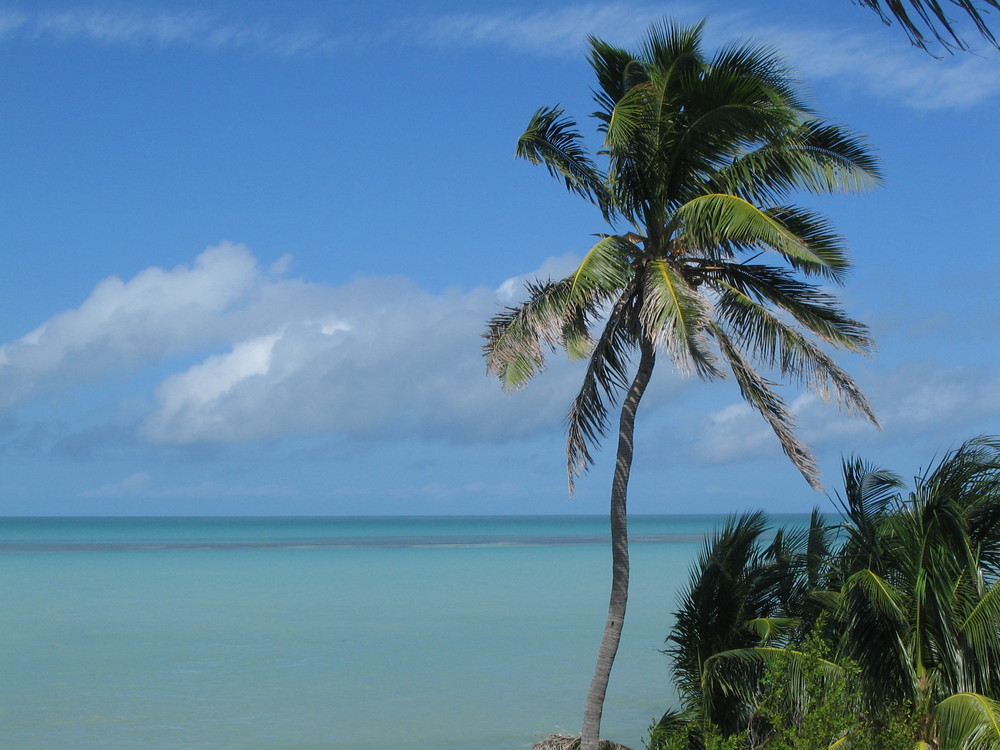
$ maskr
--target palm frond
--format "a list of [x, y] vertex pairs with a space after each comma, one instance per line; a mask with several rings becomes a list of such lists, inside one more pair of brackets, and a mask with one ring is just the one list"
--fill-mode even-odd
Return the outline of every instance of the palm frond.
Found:
[[590, 62], [597, 78], [598, 88], [593, 92], [595, 101], [601, 108], [600, 112], [594, 113], [594, 117], [603, 122], [599, 130], [605, 127], [616, 105], [632, 87], [645, 80], [645, 63], [626, 50], [607, 43], [591, 35], [588, 40], [591, 49]]
[[[732, 243], [741, 246], [775, 251], [781, 255], [795, 268], [806, 273], [822, 275], [835, 281], [842, 279], [849, 266], [836, 237], [825, 231], [825, 227], [816, 222], [805, 222], [806, 212], [795, 212], [786, 208], [763, 210], [738, 196], [716, 193], [695, 197], [677, 209], [670, 229], [684, 236], [688, 244], [702, 249]], [[796, 229], [805, 232], [805, 236], [798, 235]], [[794, 222], [795, 228], [788, 225], [788, 221]]]
[[768, 302], [787, 312], [811, 333], [827, 343], [853, 352], [868, 355], [873, 351], [874, 344], [867, 326], [848, 317], [840, 308], [835, 297], [823, 291], [817, 286], [797, 279], [786, 269], [757, 264], [735, 263], [722, 260], [697, 261], [696, 275], [712, 283], [716, 281], [739, 290], [743, 294], [759, 302]]
[[741, 196], [752, 202], [771, 204], [782, 203], [790, 191], [800, 189], [816, 193], [847, 192], [864, 192], [880, 186], [882, 179], [878, 158], [869, 150], [864, 139], [836, 124], [810, 118], [777, 137], [767, 140], [739, 154], [709, 177], [707, 185], [710, 192], [730, 192]]
[[778, 438], [783, 450], [813, 489], [820, 489], [819, 472], [814, 458], [806, 446], [795, 435], [793, 415], [787, 410], [783, 401], [772, 389], [775, 384], [767, 380], [757, 373], [721, 328], [716, 325], [712, 329], [724, 356], [729, 363], [744, 400], [762, 415]]
[[642, 306], [640, 314], [644, 328], [657, 346], [665, 348], [670, 354], [676, 367], [683, 373], [695, 372], [702, 378], [715, 379], [723, 376], [715, 358], [710, 352], [705, 333], [712, 323], [712, 309], [707, 299], [690, 287], [679, 269], [666, 258], [657, 258], [648, 264], [643, 290]]
[[641, 255], [643, 251], [627, 238], [618, 234], [604, 237], [589, 250], [574, 273], [569, 277], [572, 281], [570, 294], [587, 296], [596, 295], [607, 297], [618, 296], [630, 282], [633, 274], [632, 261]]
[[562, 108], [542, 107], [535, 112], [524, 132], [517, 141], [516, 156], [532, 163], [544, 165], [552, 176], [563, 180], [567, 190], [578, 194], [596, 204], [607, 214], [608, 204], [603, 176], [582, 143], [582, 136], [576, 129], [576, 122], [565, 116]]
[[862, 416], [877, 425], [877, 419], [860, 388], [834, 361], [799, 331], [780, 320], [761, 304], [751, 299], [735, 287], [725, 285], [717, 306], [720, 316], [735, 333], [744, 350], [769, 367], [778, 368], [783, 377], [790, 377], [827, 400], [832, 390], [839, 405]]
[[759, 639], [761, 645], [769, 645], [774, 641], [785, 636], [801, 623], [797, 618], [781, 617], [764, 617], [749, 620], [744, 623], [744, 627]]
[[[968, 46], [938, 0], [909, 0], [913, 16], [902, 0], [854, 0], [857, 4], [875, 11], [887, 26], [894, 17], [904, 30], [912, 44], [927, 51], [930, 41], [924, 34], [928, 32], [946, 50], [969, 50]], [[990, 44], [997, 48], [998, 41], [989, 27], [983, 10], [972, 0], [949, 0], [950, 4], [963, 11], [981, 36]], [[1000, 0], [980, 0], [989, 8], [1000, 10]]]
[[1000, 750], [1000, 703], [984, 695], [968, 692], [964, 692], [947, 697], [936, 706], [934, 713], [937, 723], [941, 750]]
[[581, 346], [580, 336], [585, 335], [586, 321], [593, 310], [597, 300], [584, 300], [580, 294], [572, 294], [572, 281], [566, 279], [558, 282], [528, 283], [527, 288], [529, 298], [518, 306], [506, 308], [490, 320], [485, 335], [484, 354], [489, 372], [499, 377], [505, 390], [510, 391], [523, 387], [531, 377], [544, 368], [546, 352], [565, 345], [568, 331], [575, 347]]
[[628, 384], [628, 367], [632, 353], [638, 345], [638, 330], [628, 295], [623, 295], [611, 310], [602, 333], [593, 347], [580, 391], [574, 399], [567, 415], [567, 458], [569, 493], [574, 494], [575, 478], [585, 473], [593, 461], [589, 447], [601, 439], [607, 431], [609, 408]]

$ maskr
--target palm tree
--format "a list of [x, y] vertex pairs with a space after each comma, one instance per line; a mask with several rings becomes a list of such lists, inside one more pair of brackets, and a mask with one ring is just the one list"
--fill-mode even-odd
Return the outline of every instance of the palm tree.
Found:
[[[832, 660], [824, 665], [834, 673], [843, 664], [856, 664], [863, 717], [910, 715], [917, 746], [945, 750], [1000, 750], [1000, 439], [977, 438], [946, 455], [935, 468], [915, 480], [914, 490], [906, 494], [900, 477], [855, 459], [844, 462], [844, 496], [838, 496], [845, 518], [840, 543], [830, 543], [828, 528], [815, 513], [808, 530], [787, 543], [781, 530], [767, 549], [760, 543], [767, 524], [759, 513], [734, 518], [708, 545], [681, 600], [668, 642], [684, 712], [668, 712], [658, 726], [661, 741], [697, 730], [733, 735], [754, 727], [762, 700], [761, 674], [778, 661], [800, 669], [804, 656], [799, 646], [810, 631], [823, 638]], [[812, 627], [819, 621], [811, 603], [825, 605], [828, 618], [818, 633]], [[802, 703], [801, 682], [789, 674], [789, 691]]]
[[938, 0], [909, 0], [910, 9], [900, 0], [852, 0], [859, 5], [871, 9], [888, 25], [893, 17], [897, 20], [914, 46], [927, 50], [930, 41], [925, 35], [925, 28], [946, 51], [970, 49], [956, 28], [955, 23], [947, 14], [948, 6], [954, 6], [967, 16], [983, 39], [993, 46], [1000, 48], [1000, 44], [988, 26], [984, 15], [989, 9], [1000, 10], [1000, 0], [981, 0], [980, 5], [987, 7], [983, 10], [972, 0], [950, 0], [944, 5]]
[[[842, 283], [850, 267], [843, 243], [823, 216], [784, 202], [795, 188], [819, 193], [868, 189], [880, 182], [876, 160], [859, 138], [820, 117], [803, 102], [791, 71], [768, 49], [748, 44], [726, 47], [710, 57], [702, 48], [702, 23], [687, 29], [665, 22], [653, 25], [635, 54], [591, 37], [590, 61], [598, 80], [595, 96], [603, 169], [591, 158], [573, 121], [560, 108], [544, 107], [535, 113], [517, 144], [517, 156], [544, 166], [570, 190], [595, 204], [609, 226], [570, 277], [528, 285], [528, 300], [497, 315], [488, 324], [485, 349], [488, 367], [508, 390], [517, 389], [543, 368], [547, 349], [564, 348], [571, 358], [587, 360], [582, 386], [568, 413], [567, 463], [570, 484], [592, 464], [592, 450], [609, 428], [611, 410], [619, 405], [617, 458], [611, 492], [612, 586], [608, 617], [584, 711], [581, 749], [596, 750], [605, 693], [625, 614], [629, 573], [626, 505], [636, 411], [651, 378], [658, 353], [665, 353], [677, 369], [713, 381], [731, 372], [744, 399], [770, 423], [784, 450], [812, 486], [819, 486], [817, 469], [809, 450], [795, 436], [792, 416], [766, 373], [786, 377], [825, 396], [832, 392], [843, 406], [876, 421], [860, 390], [813, 339], [862, 354], [872, 347], [866, 326], [846, 316], [817, 282]], [[768, 252], [772, 262], [757, 261]]]
[[1000, 748], [1000, 646], [1000, 439], [978, 438], [947, 454], [933, 470], [916, 479], [912, 492], [902, 493], [903, 483], [894, 475], [855, 460], [845, 463], [845, 495], [842, 501], [848, 536], [837, 562], [842, 582], [838, 600], [832, 599], [841, 628], [837, 651], [858, 664], [865, 694], [874, 702], [890, 700], [915, 707], [922, 740], [942, 748], [964, 748], [968, 737], [976, 735], [976, 748]]
[[688, 585], [681, 597], [666, 651], [673, 663], [673, 675], [683, 707], [683, 712], [668, 711], [660, 723], [660, 728], [688, 723], [684, 720], [696, 717], [728, 735], [742, 732], [751, 722], [756, 706], [755, 696], [765, 664], [811, 631], [821, 612], [812, 599], [813, 592], [826, 586], [831, 572], [830, 559], [833, 529], [815, 509], [806, 528], [778, 529], [767, 545], [768, 519], [759, 510], [730, 519], [707, 542], [694, 567]]

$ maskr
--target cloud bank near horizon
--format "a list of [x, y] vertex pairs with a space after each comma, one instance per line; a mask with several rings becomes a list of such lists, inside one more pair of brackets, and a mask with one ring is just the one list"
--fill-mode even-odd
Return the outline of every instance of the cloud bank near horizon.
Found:
[[[578, 259], [570, 255], [549, 259], [535, 272], [509, 279], [493, 290], [484, 287], [431, 294], [407, 278], [361, 278], [336, 287], [287, 277], [287, 257], [266, 268], [246, 246], [225, 243], [204, 250], [193, 262], [170, 269], [150, 267], [125, 280], [114, 277], [99, 282], [81, 306], [58, 314], [19, 340], [0, 347], [0, 405], [13, 415], [19, 407], [108, 378], [156, 373], [128, 439], [162, 447], [258, 443], [299, 436], [336, 434], [385, 442], [418, 438], [465, 444], [514, 442], [561, 429], [565, 411], [583, 372], [554, 352], [547, 372], [514, 397], [504, 397], [495, 379], [487, 377], [480, 353], [485, 320], [518, 297], [526, 279], [564, 276]], [[901, 440], [1000, 414], [1000, 374], [986, 368], [954, 367], [930, 361], [867, 369], [862, 381], [887, 430], [883, 439]], [[780, 452], [762, 419], [739, 401], [696, 417], [697, 438], [680, 452], [700, 465], [730, 463]], [[818, 449], [874, 437], [873, 428], [808, 394], [793, 400], [803, 438]], [[686, 390], [691, 382], [663, 366], [644, 406], [644, 418], [654, 424], [661, 407], [670, 403], [693, 412]]]
[[[548, 261], [538, 272], [506, 281], [495, 292], [484, 287], [433, 295], [406, 278], [362, 278], [337, 287], [285, 277], [283, 260], [265, 269], [245, 246], [225, 243], [206, 249], [191, 264], [169, 269], [149, 267], [126, 281], [115, 277], [101, 281], [79, 307], [58, 314], [20, 339], [0, 348], [0, 407], [11, 408], [108, 377], [165, 367], [174, 369], [154, 389], [137, 434], [146, 441], [160, 445], [254, 442], [330, 431], [374, 438], [419, 436], [462, 441], [508, 441], [559, 427], [580, 372], [557, 355], [551, 358], [549, 372], [516, 398], [505, 397], [494, 378], [487, 377], [480, 352], [485, 321], [518, 293], [524, 279], [565, 271], [573, 262], [569, 256]], [[198, 360], [178, 369], [178, 362]]]

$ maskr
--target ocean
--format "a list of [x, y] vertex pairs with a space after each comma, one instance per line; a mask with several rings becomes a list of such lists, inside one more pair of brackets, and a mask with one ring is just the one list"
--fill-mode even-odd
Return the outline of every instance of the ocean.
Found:
[[[607, 518], [590, 517], [419, 518], [142, 518], [0, 519], [0, 746], [6, 750], [227, 749], [268, 750], [494, 750], [524, 748], [553, 731], [577, 732], [606, 612], [610, 573]], [[602, 735], [639, 749], [647, 726], [674, 701], [667, 660], [661, 653], [677, 597], [706, 535], [724, 520], [719, 516], [643, 516], [631, 518], [632, 574], [629, 612], [605, 710]]]

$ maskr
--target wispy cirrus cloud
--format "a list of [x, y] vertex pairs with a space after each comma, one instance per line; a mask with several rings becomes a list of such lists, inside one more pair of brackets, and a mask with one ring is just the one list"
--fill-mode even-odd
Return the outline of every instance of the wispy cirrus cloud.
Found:
[[326, 55], [389, 44], [439, 47], [490, 48], [543, 58], [580, 56], [590, 34], [626, 47], [634, 46], [651, 22], [666, 17], [688, 25], [708, 17], [706, 32], [710, 46], [752, 38], [772, 44], [784, 53], [807, 80], [832, 80], [848, 89], [917, 109], [959, 109], [973, 106], [1000, 93], [1000, 66], [997, 54], [957, 55], [938, 60], [903, 43], [894, 44], [862, 26], [816, 27], [761, 23], [752, 15], [723, 3], [709, 6], [678, 2], [665, 5], [621, 1], [608, 3], [580, 2], [529, 10], [523, 9], [470, 11], [440, 15], [415, 14], [386, 22], [380, 29], [353, 28], [349, 34], [332, 29], [329, 18], [288, 21], [284, 18], [240, 17], [208, 10], [180, 11], [147, 6], [129, 7], [116, 6], [27, 11], [0, 8], [0, 40], [23, 39], [56, 43], [79, 42], [105, 46], [138, 47], [186, 47], [212, 51], [238, 50], [277, 57]]
[[639, 38], [652, 19], [667, 17], [692, 21], [701, 18], [705, 12], [688, 3], [660, 5], [613, 2], [609, 3], [580, 3], [529, 11], [501, 11], [465, 12], [436, 18], [417, 25], [417, 34], [426, 42], [450, 45], [503, 47], [518, 52], [548, 57], [579, 53], [585, 46], [588, 35], [595, 35], [614, 43], [629, 45]]
[[95, 8], [74, 8], [67, 10], [44, 10], [28, 13], [0, 9], [0, 40], [18, 38], [56, 43], [82, 42], [106, 46], [124, 46], [137, 47], [145, 45], [160, 47], [183, 46], [211, 50], [238, 49], [280, 57], [332, 53], [348, 41], [316, 25], [301, 24], [290, 28], [281, 28], [263, 20], [243, 21], [204, 11], [171, 11], [147, 7], [131, 8]]
[[908, 107], [927, 110], [967, 108], [1000, 93], [1000, 60], [994, 51], [980, 56], [968, 54], [936, 59], [903, 43], [891, 44], [884, 37], [851, 25], [835, 28], [762, 24], [747, 12], [732, 12], [730, 8], [676, 3], [668, 6], [620, 2], [606, 4], [582, 3], [526, 12], [504, 11], [467, 12], [433, 19], [417, 26], [417, 34], [425, 43], [501, 47], [516, 52], [548, 57], [579, 54], [589, 34], [626, 47], [633, 46], [652, 21], [666, 17], [688, 25], [708, 17], [706, 36], [710, 47], [748, 39], [764, 42], [780, 50], [807, 80], [832, 79], [847, 88], [882, 99], [898, 101]]

